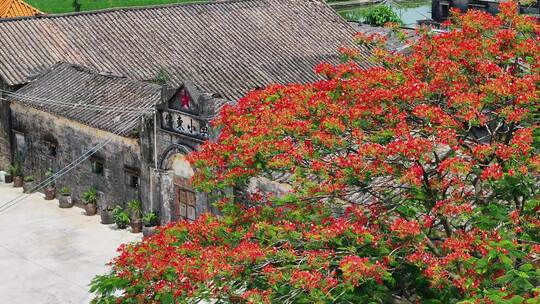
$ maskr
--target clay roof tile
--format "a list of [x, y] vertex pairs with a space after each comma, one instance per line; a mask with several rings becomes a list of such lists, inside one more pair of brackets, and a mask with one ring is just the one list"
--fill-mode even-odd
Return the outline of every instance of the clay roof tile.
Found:
[[39, 10], [24, 2], [20, 0], [0, 0], [0, 18], [9, 18], [29, 16], [33, 16], [41, 13]]
[[[211, 94], [217, 93], [229, 100], [236, 100], [255, 87], [263, 87], [272, 83], [306, 83], [323, 79], [314, 72], [314, 67], [323, 61], [335, 64], [340, 63], [339, 46], [352, 46], [352, 40], [355, 30], [329, 6], [319, 0], [233, 0], [222, 2], [179, 4], [136, 8], [109, 9], [100, 11], [0, 20], [0, 72], [0, 76], [9, 86], [18, 86], [28, 81], [30, 77], [60, 61], [70, 62], [144, 81], [155, 79], [163, 70], [168, 77], [170, 86], [176, 86], [190, 79], [200, 92]], [[361, 65], [369, 67], [370, 50], [363, 48], [360, 53], [366, 59]]]

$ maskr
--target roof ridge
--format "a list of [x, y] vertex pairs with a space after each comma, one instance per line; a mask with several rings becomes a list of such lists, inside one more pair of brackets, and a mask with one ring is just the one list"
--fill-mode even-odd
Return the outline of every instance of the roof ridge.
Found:
[[[119, 11], [132, 11], [149, 10], [162, 8], [177, 7], [202, 6], [219, 5], [245, 2], [246, 3], [255, 2], [278, 1], [285, 1], [283, 0], [217, 0], [219, 1], [211, 0], [188, 0], [188, 2], [161, 4], [142, 6], [117, 7], [95, 10], [54, 14], [43, 13], [41, 12], [33, 16], [27, 16], [4, 18], [0, 18], [0, 23], [5, 23], [13, 21], [19, 21], [39, 19], [53, 19], [67, 17], [102, 14], [111, 13]], [[301, 0], [299, 1], [314, 2], [325, 2], [321, 0]]]

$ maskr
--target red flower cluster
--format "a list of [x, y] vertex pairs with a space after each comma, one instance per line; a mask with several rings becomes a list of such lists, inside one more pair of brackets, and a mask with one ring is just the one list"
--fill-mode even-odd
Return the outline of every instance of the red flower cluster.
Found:
[[415, 221], [408, 221], [402, 218], [399, 218], [394, 221], [390, 227], [391, 231], [395, 233], [397, 237], [401, 238], [412, 237], [413, 237], [421, 233], [421, 231], [419, 223]]
[[[423, 29], [422, 38], [414, 44], [407, 58], [376, 47], [382, 43], [370, 43], [379, 66], [363, 70], [351, 60], [338, 66], [323, 63], [315, 69], [329, 79], [306, 85], [275, 85], [248, 94], [233, 106], [226, 107], [215, 122], [221, 131], [217, 141], [207, 143], [189, 158], [197, 169], [193, 182], [202, 190], [216, 193], [228, 188], [243, 188], [252, 178], [261, 176], [278, 183], [288, 183], [289, 194], [278, 196], [268, 193], [242, 194], [216, 205], [223, 211], [221, 217], [206, 215], [192, 223], [180, 222], [165, 228], [155, 237], [121, 248], [110, 275], [96, 277], [93, 284], [97, 303], [162, 303], [207, 301], [261, 303], [383, 303], [387, 302], [430, 303], [537, 303], [540, 290], [540, 246], [540, 158], [539, 154], [540, 58], [540, 26], [536, 20], [517, 14], [515, 2], [501, 3], [501, 15], [495, 16], [473, 10], [452, 19], [447, 32], [435, 34]], [[356, 52], [342, 50], [350, 59]], [[370, 42], [370, 37], [358, 37], [365, 44]]]

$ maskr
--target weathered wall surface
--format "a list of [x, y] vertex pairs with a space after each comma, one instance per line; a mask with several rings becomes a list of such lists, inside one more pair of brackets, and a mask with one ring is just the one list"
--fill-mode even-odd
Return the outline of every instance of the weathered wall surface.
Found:
[[[156, 128], [154, 128], [154, 117], [150, 113], [146, 116], [140, 128], [139, 138], [128, 138], [116, 136], [114, 140], [94, 155], [104, 160], [104, 175], [100, 176], [92, 171], [91, 160], [86, 160], [68, 174], [57, 181], [57, 189], [66, 186], [70, 188], [76, 202], [82, 202], [82, 194], [91, 187], [95, 187], [102, 195], [101, 206], [111, 206], [124, 203], [133, 198], [139, 198], [143, 203], [144, 212], [152, 211], [159, 212], [162, 223], [179, 220], [177, 213], [177, 194], [175, 182], [178, 178], [170, 166], [179, 155], [185, 155], [199, 148], [204, 140], [162, 128], [162, 118], [160, 111], [167, 110], [170, 103], [164, 102], [157, 114]], [[37, 181], [43, 180], [49, 168], [56, 172], [64, 167], [84, 153], [90, 148], [108, 138], [111, 134], [61, 117], [13, 103], [11, 107], [12, 130], [20, 132], [25, 135], [26, 149], [22, 163], [24, 175], [34, 175]], [[194, 108], [187, 111], [204, 120], [214, 113], [210, 102], [190, 90], [190, 96], [198, 101], [191, 104]], [[195, 193], [195, 212], [197, 216], [205, 212], [215, 212], [208, 202], [208, 196], [203, 193]], [[126, 181], [126, 168], [134, 168], [139, 170], [139, 189], [132, 189]], [[57, 154], [53, 157], [48, 154], [47, 143], [51, 141], [57, 142]], [[209, 137], [214, 140], [215, 134], [210, 131]], [[164, 94], [164, 101], [172, 94]], [[13, 145], [12, 151], [17, 150], [17, 146]], [[9, 135], [14, 140], [13, 131]]]
[[[201, 142], [188, 137], [164, 130], [160, 128], [160, 119], [158, 116], [157, 129], [157, 146], [154, 146], [154, 129], [153, 120], [149, 120], [145, 128], [142, 129], [141, 136], [141, 152], [144, 164], [142, 174], [151, 177], [144, 181], [144, 185], [141, 185], [141, 192], [145, 202], [145, 210], [152, 210], [159, 213], [162, 224], [163, 223], [179, 220], [175, 215], [176, 212], [175, 207], [176, 195], [173, 180], [173, 175], [170, 169], [166, 165], [168, 158], [178, 153], [182, 154], [186, 154], [197, 149]], [[197, 195], [197, 201], [196, 214], [199, 215], [207, 210], [207, 203], [205, 195]], [[157, 150], [157, 171], [155, 165], [154, 155], [156, 155], [155, 150]], [[152, 180], [153, 192], [149, 181]]]
[[[24, 132], [27, 149], [23, 159], [23, 174], [28, 175], [34, 175], [37, 181], [43, 180], [48, 169], [51, 168], [55, 172], [61, 169], [82, 155], [90, 148], [113, 135], [114, 140], [94, 154], [104, 160], [104, 171], [102, 176], [92, 172], [91, 162], [88, 158], [66, 175], [58, 180], [56, 188], [60, 189], [63, 185], [69, 187], [76, 202], [81, 202], [83, 193], [93, 186], [102, 194], [100, 206], [111, 206], [117, 204], [123, 204], [131, 199], [139, 198], [139, 190], [130, 187], [126, 182], [126, 167], [135, 168], [141, 168], [140, 151], [138, 140], [118, 136], [34, 109], [13, 103], [11, 107], [12, 114], [13, 130]], [[55, 157], [51, 157], [48, 153], [46, 142], [52, 140], [57, 141], [57, 153]]]
[[[184, 86], [190, 97], [189, 109], [182, 107], [179, 101], [179, 91], [175, 89], [163, 91], [163, 101], [156, 114], [156, 124], [154, 129], [154, 118], [149, 116], [141, 127], [140, 142], [142, 160], [141, 173], [141, 196], [146, 211], [151, 210], [160, 214], [161, 222], [166, 223], [178, 220], [176, 207], [177, 195], [175, 187], [175, 176], [173, 170], [169, 167], [171, 158], [175, 158], [178, 154], [185, 155], [198, 149], [204, 140], [162, 128], [162, 112], [170, 109], [190, 114], [204, 120], [215, 114], [215, 98], [201, 94], [187, 81]], [[195, 212], [197, 216], [205, 212], [216, 212], [208, 203], [208, 196], [204, 193], [195, 193], [196, 207]], [[214, 139], [216, 135], [210, 130], [210, 139]]]
[[[10, 130], [9, 126], [10, 120], [10, 112], [9, 103], [3, 100], [4, 92], [0, 91], [0, 170], [7, 171], [11, 162]], [[8, 89], [0, 78], [0, 90]]]

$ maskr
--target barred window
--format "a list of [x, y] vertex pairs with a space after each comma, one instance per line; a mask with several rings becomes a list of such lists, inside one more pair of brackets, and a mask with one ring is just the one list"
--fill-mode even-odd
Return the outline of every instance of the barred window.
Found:
[[124, 168], [125, 184], [128, 186], [134, 189], [138, 189], [139, 187], [139, 170], [134, 168], [128, 167], [127, 166]]
[[97, 175], [103, 176], [104, 174], [104, 162], [103, 158], [97, 157], [93, 157], [90, 159], [91, 163], [91, 171]]

